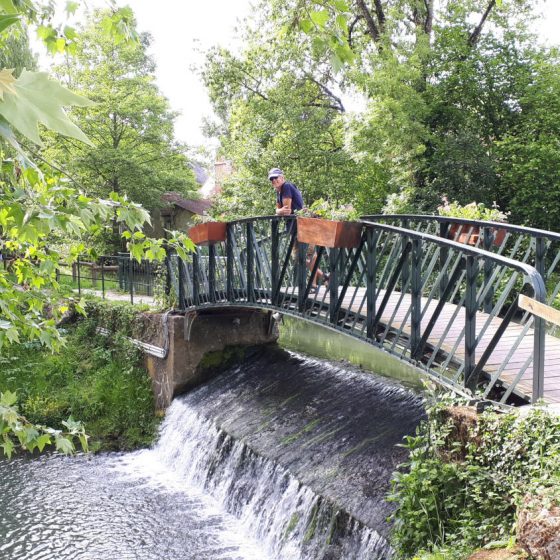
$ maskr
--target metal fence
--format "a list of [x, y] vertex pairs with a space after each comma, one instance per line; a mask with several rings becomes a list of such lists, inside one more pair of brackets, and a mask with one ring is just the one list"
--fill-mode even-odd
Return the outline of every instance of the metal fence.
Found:
[[58, 281], [68, 285], [73, 289], [77, 290], [78, 294], [87, 293], [98, 295], [105, 299], [107, 297], [126, 297], [132, 304], [138, 296], [153, 296], [158, 274], [166, 273], [166, 266], [144, 260], [139, 262], [131, 258], [128, 253], [109, 256], [101, 256], [95, 262], [81, 257], [71, 265], [60, 264], [57, 273]]
[[[520, 293], [545, 302], [546, 294], [542, 276], [535, 267], [480, 247], [462, 243], [424, 231], [364, 221], [360, 245], [352, 249], [315, 247], [316, 260], [310, 271], [307, 245], [297, 242], [292, 220], [273, 217], [259, 217], [229, 223], [226, 242], [198, 248], [189, 264], [174, 257], [170, 267], [172, 283], [182, 308], [233, 305], [268, 307], [326, 325], [369, 342], [426, 372], [457, 391], [478, 392], [484, 397], [507, 402], [515, 395], [533, 402], [543, 396], [545, 332], [543, 320], [520, 310], [517, 304]], [[329, 283], [313, 290], [313, 280], [318, 269], [330, 273]]]

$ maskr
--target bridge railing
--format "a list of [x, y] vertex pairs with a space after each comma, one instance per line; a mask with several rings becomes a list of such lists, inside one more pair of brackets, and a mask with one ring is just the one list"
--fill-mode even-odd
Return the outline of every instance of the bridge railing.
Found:
[[[545, 300], [545, 287], [541, 276], [534, 267], [486, 250], [417, 230], [364, 221], [359, 247], [344, 249], [320, 247], [310, 248], [296, 240], [295, 220], [269, 216], [228, 223], [226, 242], [197, 249], [190, 262], [175, 261], [173, 280], [180, 303], [184, 308], [232, 305], [255, 306], [278, 309], [339, 330], [369, 342], [423, 370], [457, 391], [479, 392], [485, 397], [507, 402], [513, 393], [533, 401], [543, 396], [544, 332], [543, 320], [521, 312], [517, 304], [518, 296], [523, 293], [541, 301]], [[319, 270], [330, 274], [329, 282], [314, 290], [314, 280]]]
[[513, 260], [533, 266], [542, 276], [546, 286], [546, 304], [560, 308], [560, 233], [499, 222], [476, 221], [445, 216], [423, 215], [394, 215], [375, 215], [363, 216], [364, 220], [383, 223], [430, 234], [468, 244], [509, 258]]

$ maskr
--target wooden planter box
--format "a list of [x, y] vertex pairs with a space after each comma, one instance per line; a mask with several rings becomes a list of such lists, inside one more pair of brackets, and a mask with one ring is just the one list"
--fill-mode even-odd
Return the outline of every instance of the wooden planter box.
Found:
[[197, 245], [209, 245], [225, 241], [226, 237], [226, 222], [207, 222], [196, 225], [188, 230], [188, 234], [192, 241]]
[[[451, 224], [449, 230], [449, 238], [458, 242], [472, 245], [476, 245], [480, 236], [480, 228], [476, 226], [471, 226], [467, 224], [463, 225], [459, 224]], [[500, 246], [504, 240], [507, 232], [505, 229], [500, 228], [495, 230], [495, 237], [492, 244], [494, 246]], [[457, 235], [458, 231], [463, 231], [458, 236]]]
[[335, 221], [316, 218], [297, 217], [297, 238], [299, 242], [331, 248], [355, 248], [360, 244], [362, 227], [361, 223], [355, 222]]

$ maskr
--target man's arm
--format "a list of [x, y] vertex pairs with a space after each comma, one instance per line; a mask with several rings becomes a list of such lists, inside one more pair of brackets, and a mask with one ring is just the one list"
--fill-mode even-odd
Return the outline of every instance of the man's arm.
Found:
[[276, 211], [276, 215], [283, 216], [287, 216], [291, 215], [291, 205], [292, 199], [290, 198], [284, 198], [283, 201], [283, 206], [277, 208]]

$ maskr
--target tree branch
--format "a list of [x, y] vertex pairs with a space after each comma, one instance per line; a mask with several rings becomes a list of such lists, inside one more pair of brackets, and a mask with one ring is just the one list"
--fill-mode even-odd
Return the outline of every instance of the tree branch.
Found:
[[341, 99], [337, 96], [328, 88], [317, 80], [311, 75], [307, 75], [308, 79], [315, 84], [330, 98], [336, 103], [332, 104], [325, 105], [334, 109], [344, 114], [345, 109]]
[[480, 22], [470, 35], [467, 42], [470, 47], [474, 47], [478, 41], [484, 25], [490, 13], [496, 4], [496, 0], [490, 0], [490, 1], [482, 17]]
[[380, 32], [374, 19], [372, 15], [366, 5], [364, 0], [356, 0], [357, 6], [365, 20], [369, 35], [370, 35], [375, 43], [379, 44], [381, 37]]
[[374, 0], [375, 8], [376, 13], [379, 24], [379, 28], [381, 32], [384, 32], [385, 28], [386, 17], [384, 11], [383, 7], [381, 3], [381, 0]]

